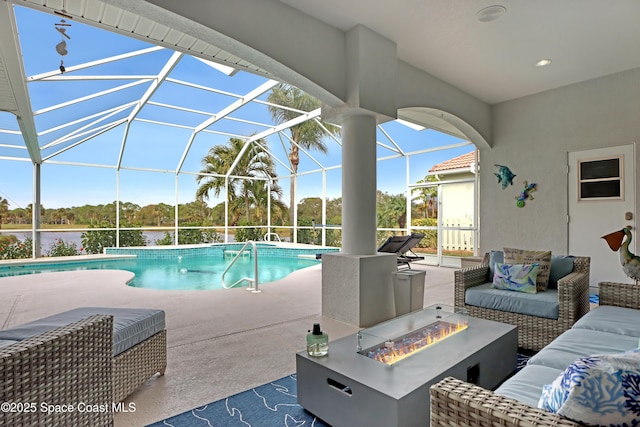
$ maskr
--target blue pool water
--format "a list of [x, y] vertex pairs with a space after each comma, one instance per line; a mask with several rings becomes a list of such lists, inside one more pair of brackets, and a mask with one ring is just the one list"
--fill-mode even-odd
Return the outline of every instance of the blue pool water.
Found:
[[[98, 269], [114, 269], [132, 271], [136, 277], [129, 285], [134, 287], [167, 290], [201, 290], [222, 289], [222, 273], [234, 257], [229, 255], [219, 256], [196, 254], [192, 256], [182, 250], [179, 255], [171, 256], [129, 258], [116, 260], [71, 262], [50, 264], [30, 264], [18, 266], [0, 266], [0, 277], [50, 272]], [[286, 256], [278, 255], [276, 250], [263, 254], [259, 252], [258, 263], [259, 285], [284, 278], [294, 271], [318, 264], [319, 260], [300, 257], [287, 250]], [[254, 263], [253, 256], [241, 255], [225, 276], [225, 282], [228, 286], [245, 277], [254, 277]], [[248, 281], [243, 281], [235, 287], [248, 287]]]

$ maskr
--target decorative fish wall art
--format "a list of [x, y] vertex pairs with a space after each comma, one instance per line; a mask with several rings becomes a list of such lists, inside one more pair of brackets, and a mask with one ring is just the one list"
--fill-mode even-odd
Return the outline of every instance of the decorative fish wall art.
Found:
[[510, 169], [506, 166], [495, 164], [495, 166], [499, 168], [497, 173], [493, 173], [498, 179], [498, 183], [502, 185], [503, 190], [509, 185], [513, 185], [513, 179], [516, 175], [511, 172]]

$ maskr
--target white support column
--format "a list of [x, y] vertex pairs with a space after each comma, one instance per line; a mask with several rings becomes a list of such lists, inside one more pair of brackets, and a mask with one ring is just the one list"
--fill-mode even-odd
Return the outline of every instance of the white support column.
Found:
[[267, 187], [267, 227], [268, 239], [270, 242], [271, 238], [270, 232], [271, 233], [272, 232], [271, 223], [271, 187], [272, 183], [271, 179], [266, 181]]
[[389, 253], [377, 253], [376, 200], [377, 178], [376, 167], [376, 139], [377, 123], [396, 118], [395, 88], [397, 55], [395, 43], [361, 26], [356, 26], [347, 33], [345, 40], [347, 71], [347, 99], [344, 105], [326, 111], [327, 116], [333, 116], [342, 126], [342, 252], [322, 254], [322, 315], [360, 327], [367, 327], [395, 317], [395, 307], [392, 274], [397, 269], [397, 255]]
[[377, 186], [376, 175], [376, 119], [373, 115], [365, 114], [356, 114], [345, 118], [343, 123], [342, 132], [343, 147], [342, 151], [343, 169], [342, 191], [343, 199], [342, 213], [343, 223], [343, 234], [342, 249], [344, 253], [352, 255], [376, 255], [376, 190]]
[[229, 243], [229, 178], [225, 176], [225, 234], [224, 243]]
[[377, 187], [376, 158], [376, 118], [373, 114], [360, 110], [344, 116], [342, 122], [342, 154], [343, 166], [342, 189], [343, 198], [342, 213], [343, 234], [342, 239], [342, 252], [322, 254], [322, 315], [359, 327], [367, 327], [395, 317], [395, 307], [392, 274], [396, 269], [397, 255], [389, 253], [377, 253], [376, 236], [376, 191]]
[[412, 217], [411, 213], [412, 203], [412, 189], [408, 186], [410, 186], [410, 156], [406, 155], [405, 158], [406, 167], [405, 184], [406, 190], [405, 194], [406, 200], [406, 231], [407, 235], [411, 234], [412, 230], [411, 231]]
[[115, 214], [116, 222], [116, 247], [120, 247], [120, 169], [116, 169], [116, 201], [115, 206], [116, 210]]
[[327, 207], [327, 178], [326, 169], [322, 169], [322, 205], [321, 203], [322, 209], [322, 222], [323, 226], [321, 228], [321, 242], [322, 246], [326, 246], [326, 234], [327, 230], [326, 226], [327, 222], [327, 217], [326, 213]]
[[174, 245], [178, 246], [179, 238], [178, 234], [179, 232], [179, 175], [180, 174], [176, 173], [174, 183], [174, 198], [175, 202], [174, 211]]
[[33, 163], [33, 191], [32, 214], [32, 257], [36, 258], [40, 257], [41, 251], [41, 234], [40, 230], [41, 224], [41, 166], [39, 163]]

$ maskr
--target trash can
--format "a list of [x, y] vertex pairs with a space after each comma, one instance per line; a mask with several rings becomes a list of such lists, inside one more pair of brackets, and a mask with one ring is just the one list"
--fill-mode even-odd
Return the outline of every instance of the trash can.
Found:
[[426, 272], [417, 270], [403, 270], [392, 273], [393, 277], [394, 293], [396, 316], [404, 315], [410, 312], [423, 309], [424, 291]]

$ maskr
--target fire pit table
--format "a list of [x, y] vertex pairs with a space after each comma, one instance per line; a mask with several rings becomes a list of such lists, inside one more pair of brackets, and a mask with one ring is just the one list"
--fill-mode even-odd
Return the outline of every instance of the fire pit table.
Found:
[[452, 376], [490, 389], [494, 388], [515, 370], [517, 361], [517, 328], [512, 325], [471, 317], [447, 305], [435, 305], [393, 319], [346, 337], [330, 342], [328, 356], [311, 357], [304, 351], [296, 354], [298, 402], [307, 410], [327, 423], [336, 427], [345, 426], [429, 426], [429, 387], [446, 376]]

